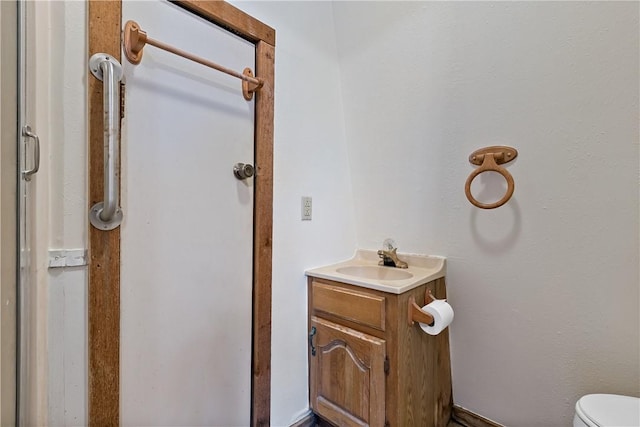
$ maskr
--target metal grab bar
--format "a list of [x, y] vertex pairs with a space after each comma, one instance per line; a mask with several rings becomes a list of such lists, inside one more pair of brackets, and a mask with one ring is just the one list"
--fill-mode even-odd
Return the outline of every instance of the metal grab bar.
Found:
[[122, 77], [122, 68], [118, 61], [111, 56], [103, 53], [97, 53], [90, 58], [89, 67], [93, 75], [103, 82], [104, 153], [104, 201], [95, 204], [91, 209], [89, 215], [90, 223], [96, 228], [103, 230], [111, 230], [117, 228], [122, 221], [123, 215], [119, 205], [119, 175], [118, 171], [119, 159], [120, 111], [120, 90], [119, 83]]

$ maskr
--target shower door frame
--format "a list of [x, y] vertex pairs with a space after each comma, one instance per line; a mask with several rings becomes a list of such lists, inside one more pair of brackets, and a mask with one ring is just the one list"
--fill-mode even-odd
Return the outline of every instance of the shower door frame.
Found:
[[16, 425], [18, 397], [18, 374], [17, 370], [18, 330], [19, 321], [18, 314], [18, 257], [20, 241], [18, 231], [20, 226], [19, 213], [19, 176], [18, 121], [19, 115], [18, 108], [20, 103], [18, 85], [20, 69], [19, 29], [18, 20], [20, 15], [17, 2], [2, 2], [0, 6], [0, 22], [2, 23], [0, 37], [0, 49], [2, 68], [0, 72], [0, 104], [0, 202], [0, 299], [2, 306], [0, 313], [0, 425]]
[[[255, 95], [254, 145], [256, 174], [254, 195], [253, 244], [253, 298], [251, 426], [270, 426], [271, 292], [272, 284], [273, 172], [274, 84], [275, 30], [224, 1], [204, 1], [190, 0], [171, 2], [239, 36], [255, 45], [255, 75], [264, 80], [264, 85]], [[120, 230], [102, 231], [89, 226], [89, 246], [90, 254], [88, 304], [88, 335], [89, 377], [88, 418], [90, 426], [118, 426], [120, 421], [119, 359], [120, 345]], [[121, 61], [122, 1], [89, 0], [88, 57], [99, 52], [104, 52]], [[89, 116], [89, 207], [103, 199], [103, 139], [102, 82], [90, 76], [88, 82]]]

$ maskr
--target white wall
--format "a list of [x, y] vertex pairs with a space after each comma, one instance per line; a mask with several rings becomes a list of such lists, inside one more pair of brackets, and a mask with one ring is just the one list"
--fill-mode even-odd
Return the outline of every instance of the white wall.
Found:
[[[580, 395], [593, 392], [640, 394], [639, 349], [638, 151], [639, 33], [637, 3], [579, 2], [335, 2], [334, 7], [359, 247], [377, 247], [384, 237], [393, 236], [401, 250], [448, 256], [448, 293], [457, 315], [451, 329], [454, 402], [509, 426], [570, 425], [574, 402]], [[473, 169], [466, 159], [473, 150], [487, 145], [511, 145], [519, 150], [519, 158], [508, 167], [516, 182], [515, 197], [505, 206], [489, 212], [475, 208], [464, 197], [464, 182]], [[494, 176], [481, 177], [474, 182], [475, 195], [498, 200], [504, 183]]]
[[[236, 6], [276, 29], [274, 184], [272, 367], [272, 426], [288, 426], [308, 410], [307, 332], [307, 299], [305, 269], [334, 262], [352, 256], [356, 247], [353, 202], [344, 131], [340, 81], [333, 25], [332, 6], [330, 2], [233, 2]], [[309, 222], [300, 221], [300, 196], [313, 196], [313, 219]]]
[[[356, 246], [376, 248], [385, 237], [394, 237], [401, 250], [449, 256], [448, 288], [457, 316], [451, 330], [455, 402], [509, 425], [568, 425], [576, 397], [595, 391], [638, 394], [638, 70], [638, 5], [634, 3], [485, 3], [233, 2], [239, 7], [277, 29], [274, 213], [272, 426], [287, 426], [307, 410], [306, 297], [304, 269], [350, 257]], [[85, 121], [86, 50], [84, 17], [84, 2], [51, 3], [51, 21], [42, 22], [43, 54], [51, 50], [50, 67], [38, 67], [43, 79], [41, 90], [49, 98], [44, 105], [53, 137], [47, 139], [51, 209], [42, 213], [52, 229], [46, 245], [69, 248], [86, 246]], [[85, 269], [49, 273], [50, 425], [83, 425], [86, 417]], [[509, 168], [517, 182], [514, 198], [504, 207], [488, 212], [475, 209], [464, 199], [463, 184], [472, 169], [466, 158], [475, 148], [495, 144], [514, 145], [521, 155]], [[304, 194], [314, 197], [314, 221], [300, 222], [300, 197]], [[502, 181], [482, 178], [478, 191], [492, 194]]]
[[88, 75], [86, 33], [87, 10], [85, 2], [35, 2], [37, 65], [36, 87], [38, 107], [36, 128], [41, 138], [43, 148], [42, 165], [37, 177], [39, 206], [47, 206], [37, 210], [38, 242], [36, 254], [39, 290], [46, 292], [46, 309], [40, 311], [47, 315], [47, 352], [48, 366], [48, 399], [46, 412], [49, 425], [86, 426], [87, 402], [87, 267], [71, 267], [60, 269], [48, 269], [48, 249], [78, 249], [87, 247], [87, 121], [86, 84]]

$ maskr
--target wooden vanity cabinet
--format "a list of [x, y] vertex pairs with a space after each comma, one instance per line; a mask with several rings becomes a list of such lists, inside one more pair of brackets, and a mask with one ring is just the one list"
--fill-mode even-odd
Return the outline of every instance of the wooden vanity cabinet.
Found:
[[444, 278], [438, 279], [401, 294], [392, 294], [319, 278], [309, 277], [309, 346], [310, 402], [313, 412], [324, 420], [338, 427], [366, 426], [375, 427], [445, 427], [450, 419], [452, 400], [448, 328], [437, 336], [426, 335], [418, 325], [408, 325], [408, 301], [412, 295], [422, 307], [427, 288], [439, 299], [446, 297]]

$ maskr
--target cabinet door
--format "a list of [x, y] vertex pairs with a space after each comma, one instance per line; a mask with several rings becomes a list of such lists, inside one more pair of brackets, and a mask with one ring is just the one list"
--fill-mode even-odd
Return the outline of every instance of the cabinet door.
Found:
[[319, 415], [338, 426], [345, 427], [360, 426], [383, 427], [385, 423], [385, 380], [384, 365], [386, 353], [384, 340], [366, 334], [314, 316], [311, 320], [311, 328], [313, 334], [310, 343], [310, 393], [312, 409]]

